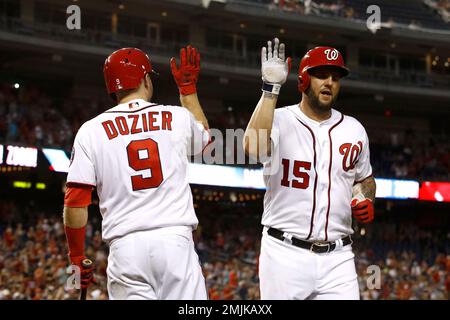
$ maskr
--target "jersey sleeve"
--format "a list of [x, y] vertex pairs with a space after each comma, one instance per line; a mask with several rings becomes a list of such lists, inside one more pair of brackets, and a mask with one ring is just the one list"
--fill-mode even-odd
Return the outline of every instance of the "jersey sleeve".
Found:
[[92, 156], [93, 152], [88, 135], [89, 132], [84, 124], [79, 130], [75, 138], [71, 156], [67, 179], [67, 184], [80, 184], [87, 185], [96, 186], [96, 177], [94, 165]]
[[270, 139], [271, 137], [271, 147], [274, 148], [278, 148], [279, 142], [280, 132], [279, 119], [279, 115], [281, 115], [277, 112], [275, 112], [274, 115], [273, 123], [271, 133]]
[[372, 175], [372, 168], [370, 162], [370, 157], [369, 140], [367, 134], [363, 128], [364, 132], [363, 143], [362, 151], [356, 164], [356, 169], [355, 182], [359, 182]]
[[205, 147], [209, 144], [210, 140], [210, 134], [208, 130], [199, 122], [195, 118], [191, 112], [187, 110], [189, 119], [189, 128], [188, 137], [189, 135], [188, 144], [188, 155], [195, 155], [201, 153]]
[[271, 151], [270, 156], [266, 156], [266, 157], [262, 156], [261, 158], [261, 162], [262, 164], [266, 164], [270, 162], [274, 157], [274, 155], [278, 154], [279, 143], [280, 135], [279, 118], [280, 114], [275, 110], [274, 115], [271, 132], [270, 136], [271, 144]]

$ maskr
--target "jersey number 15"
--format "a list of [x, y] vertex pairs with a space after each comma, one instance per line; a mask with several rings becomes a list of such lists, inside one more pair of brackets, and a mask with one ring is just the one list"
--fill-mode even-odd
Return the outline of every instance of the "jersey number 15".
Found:
[[293, 167], [293, 173], [294, 177], [299, 178], [299, 180], [295, 179], [289, 180], [290, 170], [290, 159], [282, 159], [283, 172], [283, 176], [281, 181], [281, 185], [287, 187], [291, 187], [301, 189], [307, 189], [309, 185], [310, 179], [309, 173], [302, 170], [311, 170], [311, 162], [299, 161], [295, 160]]

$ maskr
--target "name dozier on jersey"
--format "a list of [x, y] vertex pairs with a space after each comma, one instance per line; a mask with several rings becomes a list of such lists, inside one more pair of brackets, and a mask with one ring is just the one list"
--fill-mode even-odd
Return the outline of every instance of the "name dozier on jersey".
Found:
[[126, 116], [118, 116], [114, 120], [109, 120], [102, 122], [103, 127], [110, 141], [120, 135], [137, 134], [137, 133], [160, 130], [172, 130], [172, 113], [168, 111], [151, 111], [147, 113], [142, 113], [139, 118], [139, 114], [130, 114]]

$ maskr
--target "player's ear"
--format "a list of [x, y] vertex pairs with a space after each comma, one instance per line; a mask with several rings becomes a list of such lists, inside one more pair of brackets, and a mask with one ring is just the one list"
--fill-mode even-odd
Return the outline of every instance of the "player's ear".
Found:
[[153, 94], [153, 85], [152, 83], [150, 74], [146, 74], [145, 78], [143, 80], [144, 86], [148, 94], [148, 100], [150, 101], [151, 98]]
[[148, 91], [148, 90], [152, 89], [152, 87], [151, 78], [149, 74], [146, 74], [142, 80], [140, 86], [141, 89], [140, 90], [144, 89]]
[[144, 84], [147, 89], [151, 87], [151, 78], [149, 73], [147, 73], [144, 78]]

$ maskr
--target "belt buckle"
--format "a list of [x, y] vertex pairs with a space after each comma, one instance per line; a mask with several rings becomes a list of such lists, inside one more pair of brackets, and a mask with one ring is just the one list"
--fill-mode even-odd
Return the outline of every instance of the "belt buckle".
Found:
[[326, 244], [318, 242], [313, 242], [310, 248], [310, 252], [314, 252], [313, 250], [314, 246], [320, 247], [324, 247], [326, 246], [328, 247], [326, 253], [329, 253], [330, 251], [331, 246], [330, 243], [326, 243]]

